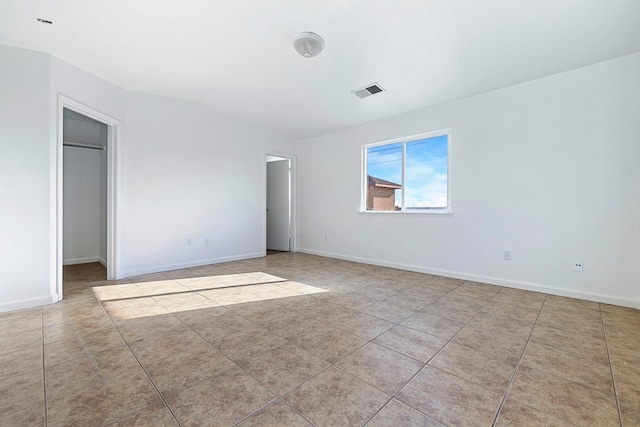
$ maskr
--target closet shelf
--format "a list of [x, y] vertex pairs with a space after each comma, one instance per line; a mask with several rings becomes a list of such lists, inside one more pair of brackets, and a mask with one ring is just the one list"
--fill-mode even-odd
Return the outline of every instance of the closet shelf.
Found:
[[77, 143], [68, 141], [63, 141], [63, 146], [73, 147], [77, 148], [81, 148], [97, 150], [104, 151], [105, 148], [103, 146], [99, 146], [90, 144]]

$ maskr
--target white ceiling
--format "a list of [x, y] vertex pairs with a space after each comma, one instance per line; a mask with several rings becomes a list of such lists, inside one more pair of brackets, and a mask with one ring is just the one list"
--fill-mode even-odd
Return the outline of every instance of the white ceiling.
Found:
[[[47, 52], [127, 89], [198, 101], [236, 117], [278, 130], [296, 138], [304, 138], [572, 69], [640, 51], [640, 0], [337, 0], [107, 0], [0, 0], [0, 43]], [[293, 50], [292, 38], [301, 31], [315, 31], [325, 39], [326, 49], [316, 58], [304, 59]], [[357, 99], [350, 91], [376, 81], [388, 91], [365, 99]], [[38, 23], [36, 17], [51, 20], [53, 25]]]

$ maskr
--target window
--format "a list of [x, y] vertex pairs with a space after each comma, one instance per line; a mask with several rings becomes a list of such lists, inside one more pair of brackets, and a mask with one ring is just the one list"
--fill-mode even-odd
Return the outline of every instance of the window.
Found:
[[449, 183], [450, 179], [449, 154], [450, 130], [447, 130], [363, 146], [363, 184], [362, 211], [385, 211], [423, 213], [450, 213], [450, 198]]

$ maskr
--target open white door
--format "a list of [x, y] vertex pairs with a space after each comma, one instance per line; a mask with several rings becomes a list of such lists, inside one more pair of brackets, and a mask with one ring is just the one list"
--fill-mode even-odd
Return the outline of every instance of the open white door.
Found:
[[283, 160], [271, 161], [267, 162], [267, 220], [266, 247], [271, 250], [290, 251], [290, 159], [284, 159]]

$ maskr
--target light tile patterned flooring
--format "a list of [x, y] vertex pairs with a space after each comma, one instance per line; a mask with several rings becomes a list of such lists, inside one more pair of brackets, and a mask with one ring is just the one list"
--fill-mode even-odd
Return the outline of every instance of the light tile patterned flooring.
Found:
[[632, 309], [300, 254], [281, 253], [262, 258], [155, 274], [107, 283], [104, 268], [95, 264], [65, 267], [65, 301], [51, 306], [0, 314], [0, 425], [7, 426], [254, 425], [483, 426], [571, 426], [635, 426], [640, 424], [640, 311]]

